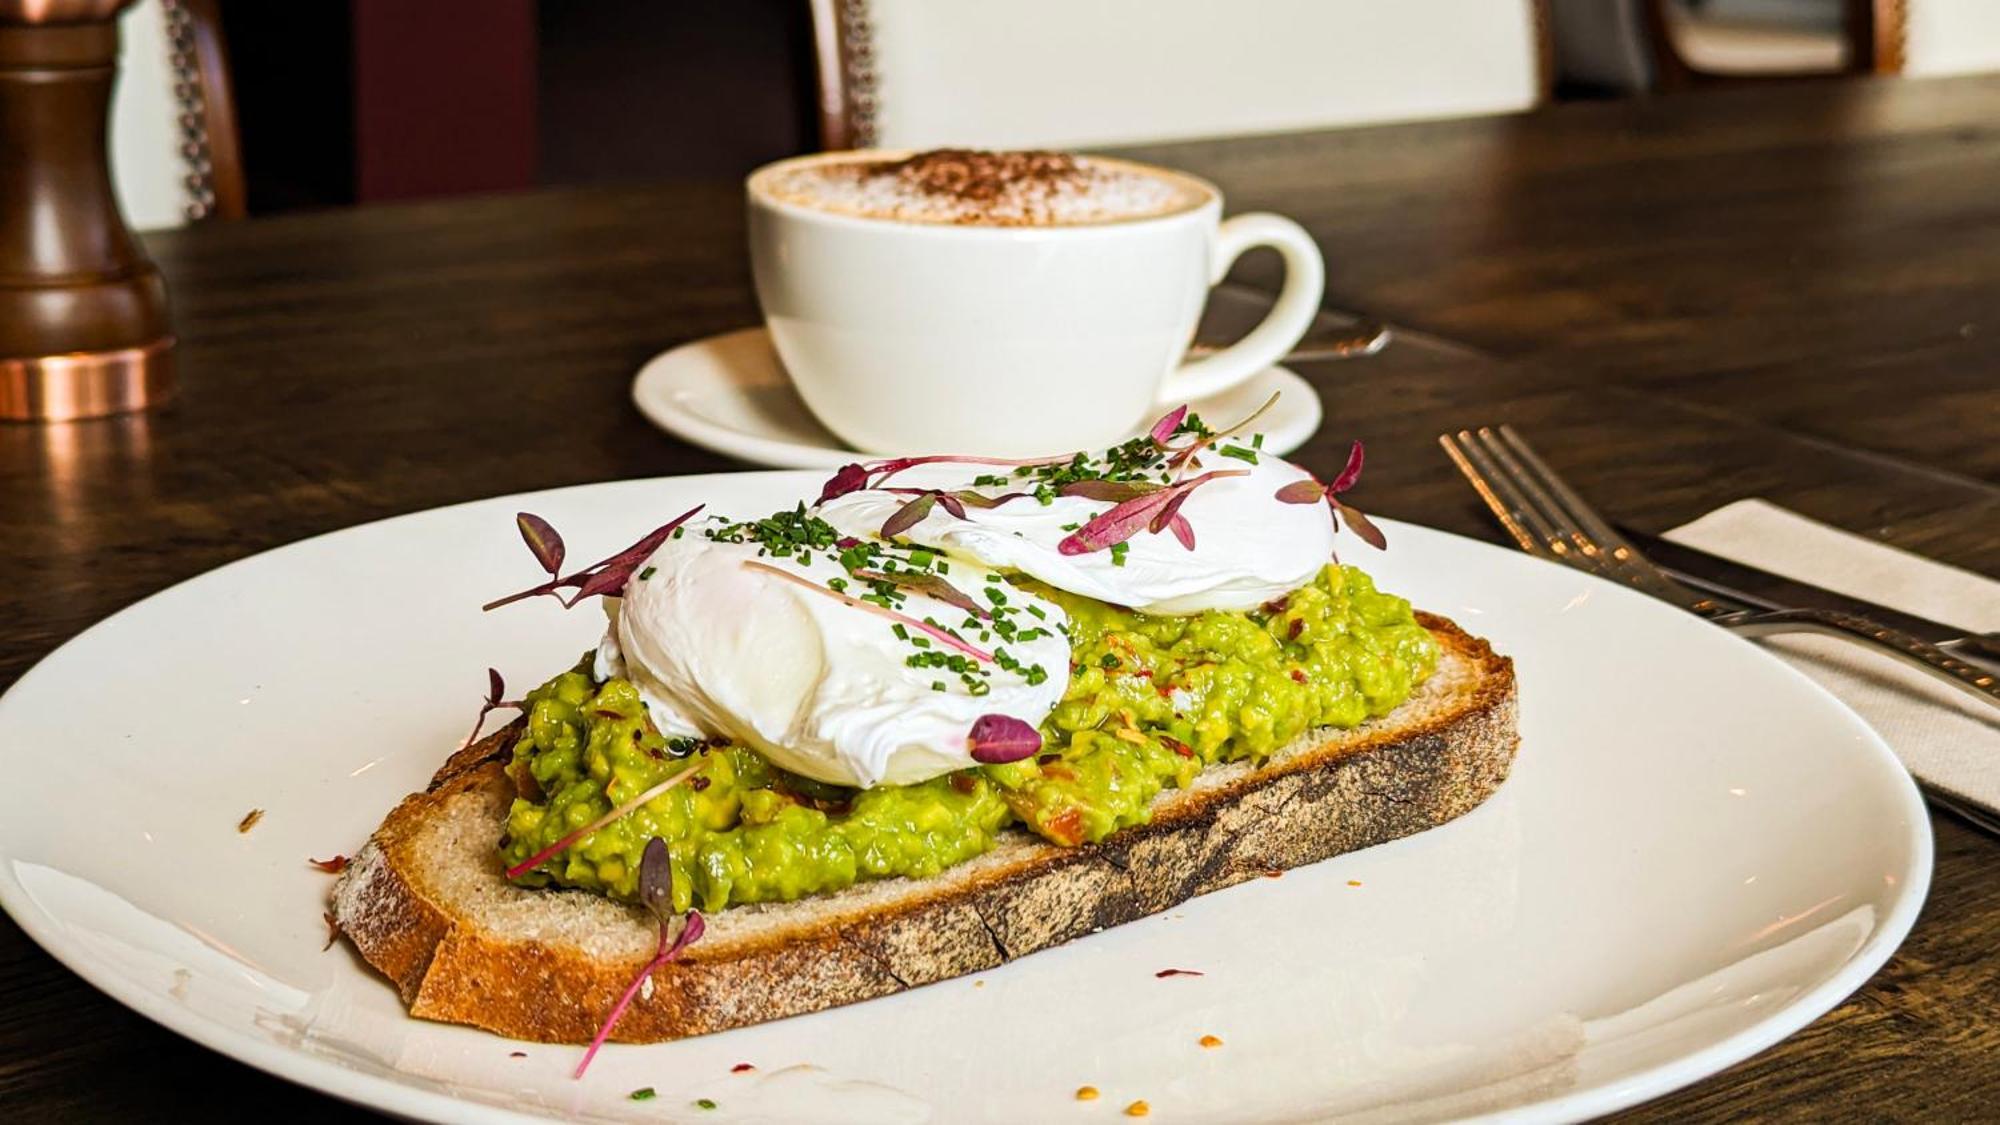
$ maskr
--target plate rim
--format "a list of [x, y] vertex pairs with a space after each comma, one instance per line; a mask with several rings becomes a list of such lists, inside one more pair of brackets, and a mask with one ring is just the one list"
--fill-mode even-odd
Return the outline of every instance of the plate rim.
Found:
[[[1872, 978], [1905, 941], [1929, 897], [1936, 849], [1927, 807], [1910, 773], [1876, 729], [1829, 690], [1774, 653], [1736, 634], [1717, 635], [1751, 647], [1766, 666], [1806, 687], [1818, 704], [1844, 714], [1864, 736], [1860, 750], [1888, 767], [1889, 782], [1908, 821], [1909, 866], [1900, 875], [1897, 896], [1868, 939], [1831, 976], [1759, 1020], [1715, 1042], [1600, 1085], [1462, 1119], [1490, 1123], [1578, 1121], [1630, 1107], [1681, 1089], [1769, 1049], [1823, 1016]], [[4, 838], [0, 838], [0, 908], [41, 950], [103, 994], [171, 1032], [273, 1076], [343, 1101], [412, 1118], [457, 1122], [535, 1125], [552, 1119], [510, 1107], [466, 1099], [371, 1074], [228, 1025], [97, 968], [84, 951], [64, 946], [56, 917], [43, 910], [16, 878]], [[10, 700], [39, 676], [55, 656], [151, 602], [268, 557], [299, 550], [332, 536], [497, 501], [526, 500], [601, 488], [718, 479], [805, 477], [814, 469], [771, 469], [616, 479], [482, 497], [348, 525], [255, 552], [156, 590], [101, 618], [40, 657], [0, 695], [0, 722]], [[1462, 545], [1549, 566], [1558, 566], [1470, 536], [1407, 521], [1378, 518], [1388, 529], [1407, 528], [1448, 537]], [[1651, 604], [1653, 599], [1594, 575], [1563, 568], [1567, 574]]]

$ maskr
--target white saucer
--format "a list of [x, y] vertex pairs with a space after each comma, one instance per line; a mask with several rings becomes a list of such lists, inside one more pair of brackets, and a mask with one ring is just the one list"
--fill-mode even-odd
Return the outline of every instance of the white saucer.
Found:
[[[764, 328], [756, 327], [715, 336], [678, 346], [653, 358], [640, 371], [633, 384], [632, 397], [640, 412], [662, 429], [697, 446], [757, 464], [783, 468], [839, 468], [859, 455], [829, 432], [812, 415], [794, 391]], [[1304, 380], [1287, 368], [1272, 366], [1227, 392], [1190, 403], [1195, 412], [1221, 422], [1247, 416], [1274, 392], [1281, 392], [1278, 400], [1258, 424], [1268, 450], [1281, 455], [1299, 447], [1317, 430], [1323, 414], [1316, 391]]]

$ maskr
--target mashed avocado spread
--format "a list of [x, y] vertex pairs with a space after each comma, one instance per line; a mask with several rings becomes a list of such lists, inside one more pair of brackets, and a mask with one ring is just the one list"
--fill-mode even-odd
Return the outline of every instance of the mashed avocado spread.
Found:
[[558, 676], [527, 695], [525, 733], [514, 745], [509, 771], [518, 788], [501, 848], [504, 861], [514, 865], [679, 772], [694, 769], [689, 779], [519, 877], [520, 885], [579, 887], [634, 901], [643, 846], [656, 835], [670, 847], [676, 911], [797, 898], [887, 876], [928, 877], [991, 849], [1004, 828], [1018, 824], [1060, 845], [1073, 846], [1145, 821], [1162, 788], [1186, 786], [1207, 764], [1266, 757], [1312, 727], [1351, 727], [1395, 709], [1434, 670], [1438, 647], [1402, 598], [1376, 591], [1369, 577], [1353, 567], [1327, 566], [1311, 584], [1257, 611], [1174, 617], [1144, 615], [1020, 580], [1070, 613], [1073, 660], [1065, 698], [1043, 723], [1044, 753], [1017, 762], [971, 768], [914, 785], [851, 790], [788, 774], [741, 746], [670, 743], [649, 724], [636, 689], [622, 678], [595, 683], [584, 665]]

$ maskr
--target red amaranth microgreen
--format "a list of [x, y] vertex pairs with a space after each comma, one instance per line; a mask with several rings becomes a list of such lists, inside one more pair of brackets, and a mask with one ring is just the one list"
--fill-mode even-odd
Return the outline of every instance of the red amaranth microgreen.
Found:
[[[1150, 529], [1156, 534], [1177, 518], [1178, 500], [1201, 485], [1217, 479], [1248, 475], [1248, 470], [1223, 470], [1204, 473], [1117, 504], [1096, 516], [1058, 543], [1058, 551], [1064, 555], [1078, 555], [1105, 549], [1128, 540], [1142, 529]], [[1156, 527], [1153, 522], [1164, 512], [1166, 516]]]
[[545, 519], [531, 513], [517, 513], [517, 527], [525, 542], [538, 561], [551, 576], [558, 575], [566, 552], [565, 545], [560, 535]]
[[1000, 466], [1014, 468], [1062, 463], [1071, 460], [1074, 454], [1042, 458], [1012, 459], [948, 454], [888, 459], [842, 466], [824, 485], [815, 507], [853, 492], [880, 487], [891, 477], [911, 468], [927, 464], [970, 464]]
[[1328, 487], [1334, 493], [1345, 493], [1357, 483], [1363, 468], [1365, 459], [1365, 447], [1361, 441], [1356, 440], [1351, 443], [1349, 456], [1341, 472]]
[[[880, 536], [885, 539], [894, 539], [926, 518], [939, 502], [941, 494], [933, 490], [918, 495], [893, 512], [880, 528]], [[964, 518], [962, 506], [956, 514], [960, 519]]]
[[1035, 727], [1021, 719], [1001, 714], [985, 714], [975, 720], [968, 733], [967, 740], [971, 758], [983, 764], [1003, 764], [1020, 760], [1038, 752], [1042, 746], [1042, 739]]
[[1155, 445], [1163, 449], [1168, 448], [1168, 442], [1185, 419], [1189, 411], [1189, 405], [1183, 404], [1162, 417], [1154, 425], [1149, 432], [1149, 436]]
[[595, 1034], [573, 1074], [573, 1079], [581, 1079], [596, 1055], [643, 986], [655, 971], [675, 960], [690, 946], [699, 941], [705, 931], [705, 922], [699, 910], [690, 910], [679, 927], [673, 925], [678, 917], [673, 908], [673, 886], [670, 853], [665, 841], [656, 836], [648, 840], [643, 852], [639, 873], [640, 900], [659, 922], [659, 938], [655, 954], [631, 981]]
[[1175, 968], [1168, 968], [1156, 972], [1155, 977], [1162, 979], [1183, 976], [1200, 977], [1206, 975], [1200, 971]]
[[933, 599], [963, 610], [979, 619], [990, 619], [991, 615], [977, 602], [939, 575], [925, 573], [891, 572], [858, 569], [850, 572], [852, 578], [865, 581], [886, 583]]
[[[1279, 398], [1279, 392], [1274, 392], [1253, 412], [1236, 423], [1218, 430], [1202, 430], [1188, 442], [1178, 447], [1169, 446], [1157, 436], [1162, 428], [1172, 418], [1175, 424], [1167, 429], [1169, 436], [1179, 427], [1180, 421], [1174, 413], [1162, 418], [1154, 427], [1154, 439], [1169, 456], [1169, 465], [1180, 471], [1191, 465], [1196, 455], [1216, 442], [1244, 430], [1267, 412]], [[1184, 406], [1177, 413], [1184, 418], [1186, 411]]]
[[1320, 502], [1326, 490], [1316, 479], [1293, 481], [1277, 490], [1274, 497], [1281, 502], [1292, 504], [1312, 504]]
[[888, 494], [913, 497], [885, 521], [880, 533], [883, 539], [892, 539], [919, 523], [936, 507], [941, 507], [957, 519], [966, 520], [966, 507], [993, 509], [1013, 500], [1025, 497], [1028, 493], [1016, 492], [990, 497], [972, 490], [945, 491], [937, 489], [882, 488]]
[[556, 841], [506, 870], [507, 879], [516, 879], [531, 871], [553, 856], [563, 851], [579, 840], [617, 821], [661, 795], [699, 771], [705, 761], [698, 759], [691, 765], [614, 808], [610, 812], [586, 825], [567, 834]]
[[505, 708], [522, 709], [522, 702], [504, 700], [505, 688], [504, 680], [497, 669], [489, 667], [489, 691], [476, 717], [470, 733], [460, 745], [469, 746], [478, 740], [482, 728], [488, 715], [496, 709]]
[[338, 874], [344, 871], [349, 865], [349, 857], [343, 854], [337, 854], [327, 859], [308, 858], [309, 864], [321, 871], [330, 874]]
[[973, 645], [945, 629], [885, 607], [839, 592], [793, 572], [753, 560], [744, 560], [743, 566], [762, 571], [860, 610], [872, 613], [924, 633], [941, 643], [975, 659], [987, 663], [996, 662], [993, 655]]
[[[552, 596], [569, 608], [590, 597], [620, 594], [636, 570], [684, 523], [700, 511], [704, 505], [698, 505], [648, 534], [628, 548], [569, 576], [554, 576], [546, 583], [487, 603], [481, 609], [488, 611], [534, 596]], [[547, 522], [528, 513], [517, 516], [517, 525], [536, 558], [552, 575], [556, 575], [563, 556], [561, 539]], [[565, 600], [560, 591], [575, 588], [574, 595]]]
[[1324, 500], [1330, 510], [1335, 528], [1339, 529], [1341, 517], [1345, 516], [1349, 527], [1365, 542], [1379, 550], [1386, 549], [1386, 537], [1365, 513], [1339, 499], [1339, 495], [1351, 489], [1360, 477], [1365, 457], [1363, 443], [1357, 440], [1352, 443], [1346, 464], [1331, 484], [1322, 485], [1316, 478], [1289, 483], [1276, 491], [1275, 498], [1281, 502], [1293, 504], [1311, 504]]
[[1117, 481], [1094, 479], [1084, 479], [1065, 483], [1056, 490], [1058, 495], [1112, 503], [1121, 503], [1163, 489], [1165, 485], [1149, 481]]

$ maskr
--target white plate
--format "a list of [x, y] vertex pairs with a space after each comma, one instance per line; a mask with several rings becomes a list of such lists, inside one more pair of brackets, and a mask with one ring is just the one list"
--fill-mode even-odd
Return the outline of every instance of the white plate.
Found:
[[[393, 991], [343, 946], [322, 953], [325, 877], [305, 859], [354, 850], [394, 802], [424, 781], [469, 723], [492, 663], [519, 691], [593, 644], [601, 616], [540, 601], [482, 615], [477, 604], [537, 577], [511, 521], [525, 507], [553, 520], [578, 558], [601, 557], [695, 500], [742, 515], [770, 510], [818, 487], [817, 473], [637, 480], [478, 502], [358, 527], [240, 561], [132, 606], [60, 648], [0, 700], [0, 905], [36, 940], [97, 987], [175, 1031], [263, 1069], [397, 1114], [481, 1122], [560, 1116], [612, 1120], [1104, 1120], [1143, 1097], [1158, 1120], [1426, 1119], [1489, 1112], [1510, 1120], [1569, 1120], [1631, 1104], [1719, 1070], [1796, 1030], [1858, 986], [1888, 957], [1914, 920], [1929, 879], [1932, 841], [1916, 791], [1881, 740], [1821, 689], [1751, 644], [1619, 587], [1485, 545], [1388, 520], [1389, 553], [1356, 553], [1387, 585], [1487, 636], [1519, 662], [1523, 744], [1513, 777], [1486, 806], [1442, 829], [1230, 890], [993, 971], [856, 1006], [674, 1044], [608, 1048], [584, 1082], [567, 1078], [579, 1052], [407, 1019]], [[1104, 1092], [1088, 1107], [1071, 1099], [1083, 1083]], [[1200, 969], [1205, 977], [1155, 978], [1165, 967]], [[253, 807], [266, 813], [248, 834], [236, 824]]]
[[[684, 344], [654, 357], [639, 372], [631, 390], [639, 411], [665, 431], [698, 446], [756, 464], [783, 468], [832, 469], [862, 457], [827, 430], [811, 415], [786, 376], [765, 328], [745, 329]], [[1246, 417], [1275, 392], [1281, 396], [1256, 427], [1266, 435], [1266, 446], [1281, 455], [1300, 447], [1318, 428], [1322, 416], [1321, 403], [1310, 384], [1286, 368], [1273, 366], [1228, 391], [1190, 404], [1196, 413], [1222, 424]]]

